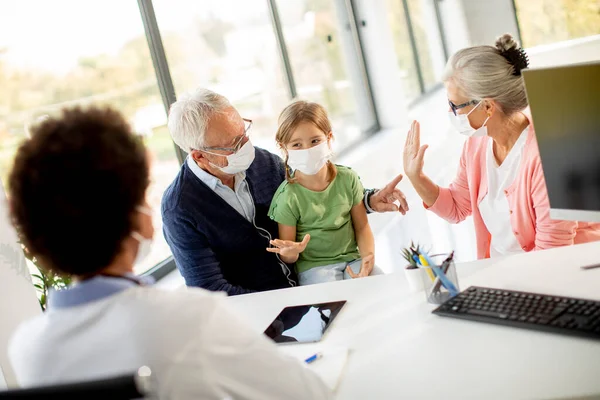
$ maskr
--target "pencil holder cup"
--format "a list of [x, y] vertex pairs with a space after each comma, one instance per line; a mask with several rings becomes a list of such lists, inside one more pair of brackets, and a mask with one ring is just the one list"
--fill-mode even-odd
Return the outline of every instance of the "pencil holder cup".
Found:
[[455, 265], [452, 259], [448, 259], [447, 255], [436, 255], [430, 257], [433, 265], [420, 267], [421, 276], [427, 301], [433, 304], [441, 304], [453, 297], [457, 295], [460, 291]]

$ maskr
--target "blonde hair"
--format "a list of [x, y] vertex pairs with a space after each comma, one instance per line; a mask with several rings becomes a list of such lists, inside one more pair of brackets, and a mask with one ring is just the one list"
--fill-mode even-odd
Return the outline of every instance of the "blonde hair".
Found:
[[504, 34], [496, 40], [495, 46], [476, 46], [463, 49], [455, 53], [447, 63], [443, 78], [444, 81], [452, 80], [469, 100], [481, 100], [485, 98], [491, 99], [498, 103], [501, 109], [507, 116], [527, 108], [528, 102], [521, 70], [528, 67], [528, 58], [524, 51], [510, 34]]
[[[316, 103], [300, 100], [292, 103], [285, 108], [281, 113], [278, 119], [279, 126], [276, 135], [276, 141], [279, 147], [284, 150], [286, 145], [290, 142], [294, 132], [301, 123], [312, 123], [328, 137], [332, 130], [331, 124], [326, 111], [324, 107]], [[286, 154], [284, 162], [285, 166], [286, 180], [291, 183], [295, 183], [295, 179], [291, 176], [288, 162], [289, 156], [286, 149]], [[331, 181], [336, 175], [337, 171], [334, 165], [329, 160], [328, 165], [330, 171]]]

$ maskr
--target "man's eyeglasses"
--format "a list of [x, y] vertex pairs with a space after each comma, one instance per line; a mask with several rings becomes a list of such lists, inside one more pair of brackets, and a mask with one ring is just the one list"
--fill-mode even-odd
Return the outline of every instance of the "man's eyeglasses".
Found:
[[[243, 134], [239, 136], [234, 139], [232, 147], [202, 147], [197, 150], [210, 152], [211, 151], [224, 151], [232, 153], [236, 153], [247, 141], [249, 137], [249, 131], [252, 125], [252, 120], [248, 119], [243, 119], [245, 125], [245, 129]], [[216, 155], [222, 155], [221, 153]]]
[[457, 110], [464, 108], [470, 105], [475, 105], [479, 103], [479, 101], [475, 100], [471, 100], [462, 104], [456, 105], [452, 102], [453, 101], [448, 100], [449, 105], [453, 112], [456, 117], [457, 114]]

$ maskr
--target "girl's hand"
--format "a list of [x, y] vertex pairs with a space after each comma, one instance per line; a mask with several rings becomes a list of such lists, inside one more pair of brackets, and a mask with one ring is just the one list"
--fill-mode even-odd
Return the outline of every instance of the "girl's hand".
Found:
[[374, 254], [370, 254], [362, 258], [361, 267], [359, 273], [355, 274], [352, 269], [348, 266], [346, 267], [346, 271], [353, 279], [365, 277], [369, 276], [373, 269], [374, 265]]
[[424, 154], [429, 145], [420, 146], [420, 124], [414, 120], [408, 133], [403, 156], [403, 161], [405, 173], [411, 181], [421, 176], [423, 171], [424, 161]]
[[270, 244], [276, 247], [271, 248], [266, 248], [268, 252], [276, 253], [286, 258], [292, 258], [296, 257], [305, 250], [310, 239], [310, 235], [306, 234], [301, 242], [297, 242], [286, 240], [275, 239], [270, 241]]

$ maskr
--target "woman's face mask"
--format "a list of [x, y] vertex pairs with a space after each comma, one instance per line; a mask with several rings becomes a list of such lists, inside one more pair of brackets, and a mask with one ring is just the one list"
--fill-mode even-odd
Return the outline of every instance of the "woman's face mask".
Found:
[[332, 154], [328, 141], [323, 141], [323, 142], [313, 147], [307, 149], [293, 150], [287, 149], [288, 157], [287, 162], [290, 168], [295, 171], [299, 171], [307, 175], [316, 175], [331, 158]]
[[[130, 234], [139, 244], [134, 264], [137, 265], [141, 264], [147, 257], [150, 253], [152, 249], [153, 239], [144, 237], [141, 233], [135, 231]], [[149, 208], [142, 206], [137, 207], [137, 211], [148, 216], [152, 218], [152, 212]]]
[[487, 128], [486, 124], [490, 117], [489, 115], [480, 128], [476, 129], [472, 127], [468, 118], [468, 117], [475, 109], [481, 105], [482, 101], [480, 101], [473, 109], [466, 114], [459, 114], [455, 115], [453, 111], [448, 111], [450, 120], [453, 126], [457, 129], [459, 133], [465, 135], [469, 137], [478, 137], [487, 136]]

